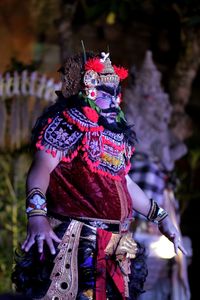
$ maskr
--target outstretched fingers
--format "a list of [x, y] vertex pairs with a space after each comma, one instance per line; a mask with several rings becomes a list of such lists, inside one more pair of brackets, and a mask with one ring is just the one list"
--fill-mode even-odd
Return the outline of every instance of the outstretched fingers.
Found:
[[174, 250], [177, 255], [178, 252], [178, 248], [179, 238], [175, 235], [177, 234], [172, 234], [171, 236], [170, 234], [170, 238], [174, 245]]
[[35, 237], [35, 240], [37, 244], [38, 250], [39, 253], [43, 253], [43, 249], [45, 237], [39, 234], [38, 233]]
[[24, 250], [27, 244], [30, 237], [29, 233], [26, 238], [22, 244], [21, 247], [22, 250]]
[[50, 235], [53, 240], [58, 243], [60, 243], [62, 241], [52, 230], [52, 233]]
[[44, 242], [46, 242], [49, 248], [52, 255], [53, 255], [56, 253], [53, 241], [57, 242], [55, 243], [60, 243], [61, 241], [56, 234], [52, 231], [47, 234], [28, 234], [27, 237], [21, 247], [25, 252], [28, 252], [35, 242], [37, 244], [38, 252], [43, 254]]
[[170, 238], [174, 245], [174, 250], [177, 255], [178, 253], [178, 249], [180, 249], [181, 250], [183, 254], [187, 255], [187, 251], [186, 250], [182, 244], [180, 236], [176, 235], [177, 234], [174, 234], [170, 235]]
[[182, 244], [179, 244], [178, 248], [181, 250], [184, 255], [188, 255], [188, 254], [186, 250]]
[[21, 249], [22, 248], [25, 252], [28, 252], [32, 246], [35, 242], [35, 239], [33, 235], [28, 235], [26, 239], [22, 245]]
[[49, 236], [47, 239], [46, 237], [46, 242], [49, 248], [52, 255], [55, 255], [56, 251], [54, 246], [53, 241]]
[[49, 236], [50, 237], [46, 238], [46, 241], [52, 255], [54, 255], [56, 252], [55, 247], [53, 241], [58, 242], [56, 243], [60, 243], [61, 241], [53, 231], [49, 234]]

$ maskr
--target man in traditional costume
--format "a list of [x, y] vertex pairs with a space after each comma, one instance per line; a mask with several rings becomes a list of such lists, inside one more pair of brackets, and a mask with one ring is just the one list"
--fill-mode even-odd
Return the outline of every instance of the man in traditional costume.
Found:
[[142, 292], [143, 286], [147, 273], [143, 250], [132, 238], [133, 209], [145, 216], [151, 221], [158, 223], [160, 231], [164, 234], [174, 243], [175, 251], [181, 250], [185, 252], [182, 246], [179, 233], [170, 220], [166, 211], [157, 205], [153, 199], [149, 200], [143, 192], [130, 178], [127, 174], [130, 167], [130, 159], [134, 149], [135, 136], [128, 125], [120, 107], [121, 99], [121, 81], [127, 77], [127, 70], [123, 68], [112, 65], [108, 54], [95, 55], [88, 52], [85, 58], [82, 54], [69, 58], [61, 69], [62, 88], [58, 95], [58, 101], [47, 110], [38, 120], [33, 131], [33, 143], [35, 147], [35, 155], [27, 177], [27, 191], [26, 210], [28, 217], [28, 225], [27, 236], [22, 246], [24, 253], [18, 260], [12, 277], [18, 291], [36, 299], [52, 299], [56, 300], [67, 299], [91, 300], [122, 299], [137, 299], [137, 295]]

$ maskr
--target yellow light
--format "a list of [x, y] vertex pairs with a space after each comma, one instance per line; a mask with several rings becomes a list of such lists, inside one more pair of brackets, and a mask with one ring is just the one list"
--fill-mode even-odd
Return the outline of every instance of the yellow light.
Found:
[[106, 19], [106, 23], [110, 25], [113, 25], [115, 22], [116, 18], [116, 14], [114, 12], [110, 12], [107, 16]]
[[157, 256], [164, 259], [169, 259], [173, 258], [176, 254], [174, 251], [174, 247], [173, 243], [168, 240], [165, 236], [162, 236], [155, 242], [150, 243], [150, 256]]

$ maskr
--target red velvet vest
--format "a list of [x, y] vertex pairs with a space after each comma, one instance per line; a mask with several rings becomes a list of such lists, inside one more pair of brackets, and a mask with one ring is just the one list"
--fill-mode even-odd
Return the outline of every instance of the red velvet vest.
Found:
[[71, 109], [61, 113], [53, 119], [49, 119], [42, 131], [38, 139], [36, 146], [37, 150], [44, 150], [54, 156], [58, 150], [62, 160], [50, 175], [50, 182], [47, 195], [48, 210], [61, 215], [72, 217], [86, 217], [103, 219], [118, 220], [122, 221], [126, 218], [131, 216], [132, 212], [132, 208], [131, 199], [127, 189], [125, 175], [127, 174], [130, 164], [130, 158], [133, 148], [126, 142], [122, 133], [114, 133], [87, 119], [86, 116], [76, 109]]

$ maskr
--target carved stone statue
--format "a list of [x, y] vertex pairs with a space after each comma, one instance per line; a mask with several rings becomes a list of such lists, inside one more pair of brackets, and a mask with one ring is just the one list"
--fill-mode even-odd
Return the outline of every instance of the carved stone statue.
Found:
[[135, 84], [126, 90], [124, 97], [125, 100], [126, 116], [130, 124], [135, 124], [135, 129], [138, 138], [137, 151], [145, 154], [149, 156], [151, 160], [159, 162], [163, 167], [165, 169], [169, 171], [173, 170], [175, 161], [183, 156], [187, 151], [186, 145], [177, 138], [169, 127], [170, 119], [172, 111], [172, 107], [169, 101], [169, 96], [164, 92], [160, 82], [161, 80], [161, 75], [152, 61], [152, 52], [147, 51], [144, 62], [136, 78]]
[[[187, 148], [185, 144], [175, 135], [170, 127], [170, 122], [173, 108], [170, 103], [168, 94], [165, 93], [161, 85], [161, 74], [157, 69], [152, 59], [152, 53], [147, 50], [143, 64], [139, 72], [135, 75], [135, 80], [125, 92], [124, 96], [126, 117], [129, 123], [134, 125], [134, 129], [136, 133], [138, 141], [136, 145], [136, 151], [132, 159], [132, 165], [129, 174], [132, 178], [145, 192], [149, 198], [153, 198], [156, 201], [169, 212], [176, 226], [179, 227], [180, 215], [178, 209], [178, 201], [175, 199], [174, 192], [175, 187], [171, 176], [175, 166], [176, 161], [186, 154]], [[137, 230], [134, 237], [145, 246], [149, 255], [147, 259], [149, 274], [146, 284], [146, 288], [147, 292], [140, 296], [140, 300], [177, 300], [181, 299], [190, 300], [190, 290], [187, 275], [187, 263], [185, 257], [178, 255], [173, 259], [173, 255], [167, 259], [163, 259], [162, 256], [157, 256], [155, 253], [151, 254], [151, 247], [156, 240], [161, 247], [159, 233], [157, 225], [148, 222], [144, 219], [138, 218], [136, 213], [136, 219], [138, 223]], [[165, 248], [171, 248], [168, 244]], [[170, 249], [167, 251], [169, 255]]]

